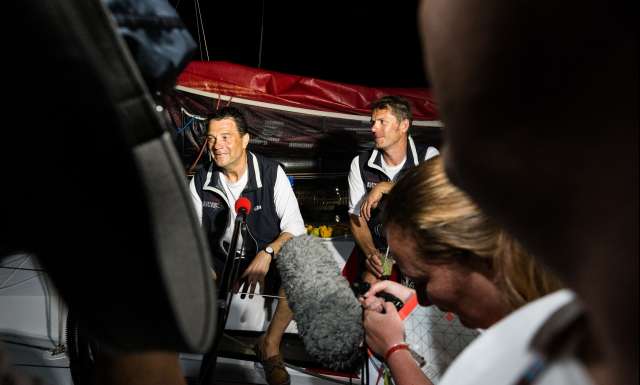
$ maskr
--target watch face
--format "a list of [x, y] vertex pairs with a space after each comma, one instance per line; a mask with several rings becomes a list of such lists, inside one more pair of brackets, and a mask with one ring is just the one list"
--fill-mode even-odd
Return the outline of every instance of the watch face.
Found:
[[265, 251], [270, 254], [273, 255], [274, 253], [274, 251], [272, 247], [269, 246], [265, 248]]

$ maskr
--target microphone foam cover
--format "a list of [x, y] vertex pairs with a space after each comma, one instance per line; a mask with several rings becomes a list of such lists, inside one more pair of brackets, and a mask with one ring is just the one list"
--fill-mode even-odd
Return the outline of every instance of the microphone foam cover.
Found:
[[235, 213], [239, 213], [241, 209], [245, 209], [247, 214], [249, 214], [251, 210], [252, 206], [252, 205], [251, 201], [247, 198], [245, 197], [241, 197], [236, 200], [235, 205]]
[[290, 308], [291, 308], [307, 353], [322, 364], [335, 370], [353, 368], [360, 358], [360, 346], [364, 336], [362, 320], [362, 309], [347, 281], [340, 273], [338, 265], [332, 254], [319, 239], [306, 235], [302, 235], [289, 240], [280, 251], [276, 261]]

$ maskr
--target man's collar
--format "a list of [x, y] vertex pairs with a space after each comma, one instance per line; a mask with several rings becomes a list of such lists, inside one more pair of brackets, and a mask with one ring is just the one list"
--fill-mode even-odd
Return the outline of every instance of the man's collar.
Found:
[[[262, 177], [261, 175], [257, 156], [251, 152], [247, 150], [247, 165], [248, 179], [244, 191], [253, 191], [262, 188]], [[205, 186], [214, 189], [219, 190], [220, 185], [221, 187], [220, 176], [222, 173], [222, 169], [215, 165], [215, 162], [212, 162], [207, 173], [207, 177], [205, 182]]]
[[259, 166], [257, 156], [251, 152], [247, 152], [247, 171], [249, 172], [249, 176], [246, 188], [246, 190], [254, 190], [262, 188], [262, 180]]
[[[404, 164], [403, 169], [411, 167], [416, 166], [420, 163], [420, 159], [418, 159], [417, 151], [413, 140], [411, 136], [407, 136], [407, 146], [405, 151], [406, 155], [406, 160]], [[376, 169], [384, 173], [382, 166], [382, 158], [383, 154], [381, 150], [374, 149], [367, 163], [369, 167]]]

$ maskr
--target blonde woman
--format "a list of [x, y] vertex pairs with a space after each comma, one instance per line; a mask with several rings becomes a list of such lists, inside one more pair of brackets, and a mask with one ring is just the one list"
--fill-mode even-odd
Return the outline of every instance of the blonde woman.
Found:
[[[486, 329], [519, 307], [560, 288], [559, 282], [534, 261], [516, 241], [480, 211], [467, 195], [452, 185], [446, 177], [440, 156], [410, 170], [393, 188], [388, 198], [384, 221], [389, 245], [401, 271], [414, 282], [419, 303], [423, 305], [433, 304], [442, 310], [455, 313], [464, 326]], [[406, 300], [415, 292], [394, 282], [384, 281], [374, 285], [363, 301], [365, 308], [365, 326], [369, 347], [385, 359], [390, 367], [397, 383], [431, 384], [413, 362], [410, 354], [403, 348], [404, 328], [392, 305], [382, 303], [373, 293], [386, 291]]]

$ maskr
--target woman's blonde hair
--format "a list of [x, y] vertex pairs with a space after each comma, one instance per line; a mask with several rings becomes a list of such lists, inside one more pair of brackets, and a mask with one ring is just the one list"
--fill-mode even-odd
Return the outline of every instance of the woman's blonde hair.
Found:
[[504, 295], [505, 302], [513, 309], [560, 288], [559, 280], [535, 261], [516, 240], [484, 214], [468, 196], [449, 182], [444, 170], [441, 158], [435, 157], [409, 170], [396, 184], [391, 191], [385, 204], [384, 226], [393, 225], [416, 240], [417, 251], [421, 257], [436, 262], [454, 261], [470, 265], [481, 261], [488, 266], [493, 275], [494, 282]]

